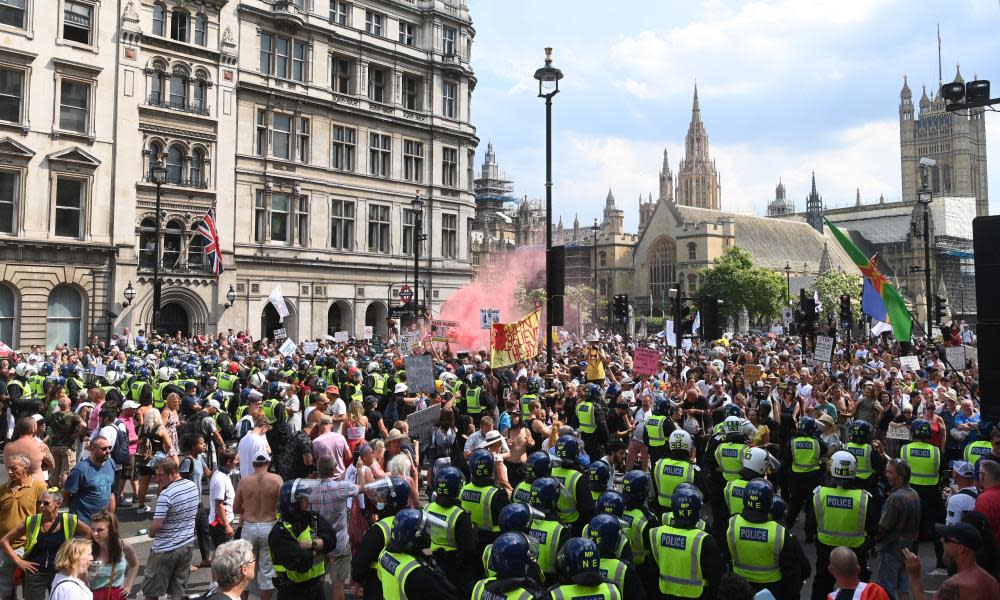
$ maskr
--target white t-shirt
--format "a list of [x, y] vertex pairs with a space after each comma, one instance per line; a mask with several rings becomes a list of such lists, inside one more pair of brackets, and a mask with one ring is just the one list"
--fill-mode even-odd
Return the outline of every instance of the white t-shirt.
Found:
[[[342, 398], [338, 398], [332, 402], [329, 407], [329, 414], [335, 418], [346, 415], [346, 405]], [[332, 431], [343, 434], [344, 435], [343, 427], [344, 421], [339, 421], [341, 422], [334, 421]]]
[[300, 400], [297, 395], [293, 394], [285, 398], [285, 402], [284, 402], [288, 417], [287, 421], [292, 432], [296, 432], [302, 429], [302, 423], [303, 425]]
[[[111, 448], [114, 449], [118, 434], [122, 432], [114, 424], [101, 427], [93, 437], [101, 436], [107, 440]], [[115, 471], [121, 470], [122, 466], [112, 461]]]
[[232, 480], [228, 474], [216, 468], [210, 480], [210, 494], [209, 515], [208, 520], [210, 525], [216, 521], [216, 506], [218, 500], [222, 500], [225, 508], [227, 522], [232, 524], [233, 518], [233, 504], [235, 496], [235, 491], [233, 487]]
[[256, 456], [262, 453], [270, 454], [268, 444], [265, 436], [249, 431], [240, 441], [238, 445], [239, 466], [241, 477], [250, 477], [254, 472], [253, 462]]
[[[961, 521], [964, 513], [975, 509], [976, 498], [964, 493], [953, 493], [948, 499], [945, 523], [947, 525], [952, 525]], [[969, 488], [963, 488], [975, 492], [976, 488], [973, 487]]]

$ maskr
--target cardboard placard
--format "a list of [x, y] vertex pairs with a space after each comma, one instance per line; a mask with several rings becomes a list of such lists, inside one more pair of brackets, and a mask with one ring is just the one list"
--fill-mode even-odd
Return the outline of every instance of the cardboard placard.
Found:
[[409, 430], [409, 437], [412, 439], [419, 439], [422, 447], [426, 448], [430, 446], [433, 429], [440, 419], [440, 416], [442, 408], [442, 404], [436, 404], [425, 409], [410, 414], [406, 419]]
[[887, 431], [886, 438], [888, 439], [903, 440], [908, 441], [912, 439], [911, 433], [909, 425], [902, 423], [890, 423]]
[[634, 350], [633, 357], [633, 373], [637, 375], [651, 375], [656, 373], [659, 367], [660, 353], [652, 349], [639, 347]]
[[748, 385], [760, 380], [763, 373], [763, 371], [761, 367], [757, 365], [746, 365], [743, 370], [744, 382]]
[[949, 364], [950, 362], [951, 367], [956, 370], [964, 370], [966, 367], [966, 351], [964, 347], [961, 346], [957, 347], [945, 347], [945, 356]]
[[306, 354], [315, 354], [317, 351], [319, 346], [318, 342], [312, 341], [306, 341], [302, 342], [303, 350]]
[[540, 318], [540, 310], [536, 310], [512, 324], [497, 323], [492, 326], [491, 347], [491, 356], [490, 363], [495, 368], [515, 364], [522, 360], [534, 357], [537, 353]]
[[285, 328], [278, 328], [273, 331], [273, 337], [275, 341], [280, 341], [288, 338], [287, 333]]
[[450, 331], [458, 329], [458, 323], [454, 321], [432, 320], [431, 331], [431, 341], [442, 342], [448, 342], [450, 335]]
[[337, 331], [334, 335], [335, 341], [341, 343], [347, 343], [349, 340], [349, 333], [346, 331]]
[[401, 353], [405, 355], [412, 354], [415, 348], [418, 349], [422, 347], [421, 339], [421, 335], [419, 331], [415, 332], [407, 332], [402, 335], [399, 344]]
[[500, 322], [500, 309], [484, 308], [480, 308], [480, 329], [490, 329], [493, 324]]
[[918, 357], [910, 355], [912, 356], [901, 356], [899, 359], [901, 367], [904, 371], [910, 371], [915, 372], [920, 369], [920, 365]]
[[436, 391], [434, 377], [432, 358], [428, 353], [423, 355], [418, 355], [408, 356], [404, 358], [404, 366], [406, 373], [406, 381], [408, 392], [412, 395], [418, 393], [431, 393]]
[[816, 335], [815, 347], [813, 355], [814, 359], [818, 362], [832, 362], [832, 356], [834, 344], [834, 337]]
[[290, 339], [286, 339], [282, 345], [279, 350], [281, 354], [287, 357], [291, 356], [295, 353], [297, 345]]
[[376, 336], [372, 341], [372, 347], [375, 353], [382, 353], [384, 350], [384, 345], [381, 337]]
[[363, 339], [368, 340], [372, 339], [373, 335], [373, 326], [365, 325], [363, 331]]
[[102, 377], [106, 375], [107, 371], [107, 365], [101, 362], [97, 362], [94, 366], [93, 373], [95, 377]]

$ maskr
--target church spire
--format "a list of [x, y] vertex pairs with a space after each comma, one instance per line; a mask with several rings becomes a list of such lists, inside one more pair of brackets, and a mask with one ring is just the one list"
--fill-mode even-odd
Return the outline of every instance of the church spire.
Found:
[[612, 192], [611, 188], [609, 186], [609, 191], [606, 200], [606, 209], [615, 209], [615, 199]]
[[661, 170], [661, 174], [670, 173], [669, 160], [668, 156], [668, 152], [665, 147], [663, 153], [663, 158]]
[[697, 83], [695, 83], [694, 88], [693, 100], [692, 113], [692, 122], [700, 122], [701, 118], [700, 107], [698, 94]]
[[811, 186], [811, 192], [812, 196], [817, 194], [816, 180], [815, 175], [815, 171], [812, 171]]

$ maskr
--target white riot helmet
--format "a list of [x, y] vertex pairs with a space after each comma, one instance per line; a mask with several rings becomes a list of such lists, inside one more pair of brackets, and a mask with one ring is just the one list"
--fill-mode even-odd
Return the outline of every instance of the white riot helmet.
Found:
[[842, 450], [833, 454], [830, 461], [830, 474], [834, 479], [851, 480], [855, 479], [857, 468], [857, 460], [850, 452]]
[[742, 418], [735, 416], [729, 416], [723, 422], [722, 431], [727, 438], [731, 438], [741, 434], [742, 432]]
[[15, 374], [19, 377], [27, 377], [26, 371], [29, 367], [27, 363], [21, 362], [16, 365], [15, 370]]
[[366, 372], [370, 374], [377, 373], [379, 370], [380, 366], [377, 361], [373, 360], [373, 361], [369, 362], [366, 368]]
[[109, 370], [105, 372], [104, 378], [109, 385], [114, 385], [119, 381], [119, 377], [120, 373], [115, 370]]
[[453, 372], [446, 371], [441, 374], [440, 379], [444, 384], [451, 385], [456, 379], [457, 381], [457, 377]]
[[258, 388], [262, 388], [266, 382], [266, 378], [264, 373], [258, 371], [251, 376], [250, 381], [251, 386]]
[[145, 358], [145, 362], [148, 368], [154, 368], [159, 362], [158, 357], [154, 354], [148, 354]]
[[741, 423], [741, 433], [748, 439], [752, 439], [757, 433], [757, 427], [752, 424], [749, 420], [743, 419]]
[[768, 464], [768, 452], [762, 448], [753, 447], [745, 450], [741, 458], [741, 464], [742, 468], [752, 471], [762, 477], [769, 473]]
[[345, 364], [347, 369], [356, 368], [357, 366], [357, 361], [353, 358], [349, 358], [351, 359], [347, 359]]
[[171, 370], [168, 366], [163, 366], [158, 369], [157, 374], [157, 378], [161, 381], [165, 381], [170, 380], [172, 376]]
[[676, 450], [682, 450], [690, 452], [693, 447], [693, 440], [691, 435], [686, 431], [681, 429], [671, 432], [668, 439], [668, 446], [671, 451]]

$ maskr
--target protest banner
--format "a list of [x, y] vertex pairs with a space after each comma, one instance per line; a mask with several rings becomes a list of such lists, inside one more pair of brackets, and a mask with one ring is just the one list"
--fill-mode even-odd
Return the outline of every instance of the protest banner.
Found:
[[297, 347], [294, 341], [289, 338], [283, 343], [279, 350], [281, 354], [287, 357], [292, 356], [295, 352]]
[[273, 331], [274, 341], [280, 341], [288, 338], [287, 333], [285, 328], [278, 328]]
[[490, 329], [493, 324], [500, 322], [500, 309], [484, 308], [480, 308], [480, 329]]
[[380, 336], [375, 336], [372, 341], [372, 348], [376, 354], [384, 352], [384, 344]]
[[954, 370], [960, 371], [966, 369], [966, 351], [964, 347], [959, 346], [957, 347], [945, 347], [945, 356], [947, 361]]
[[640, 375], [650, 375], [654, 374], [658, 371], [660, 356], [659, 352], [653, 349], [640, 347], [635, 349], [633, 356], [633, 373]]
[[889, 423], [886, 438], [888, 439], [901, 440], [905, 440], [907, 441], [912, 439], [910, 426], [905, 423]]
[[405, 356], [413, 353], [414, 349], [422, 348], [421, 335], [419, 331], [415, 332], [409, 332], [405, 333], [401, 336], [399, 346], [400, 346], [400, 350]]
[[901, 366], [904, 371], [908, 371], [915, 372], [920, 369], [919, 360], [917, 356], [901, 356], [899, 359]]
[[336, 342], [343, 343], [347, 343], [349, 340], [349, 335], [347, 331], [336, 331], [334, 337]]
[[413, 395], [417, 393], [431, 393], [436, 391], [433, 370], [432, 356], [428, 354], [406, 356], [404, 359], [404, 366], [406, 374], [406, 383], [409, 395]]
[[363, 331], [363, 339], [368, 340], [372, 339], [373, 335], [373, 326], [365, 325]]
[[827, 336], [816, 335], [815, 346], [813, 357], [818, 362], [824, 362], [828, 363], [832, 362], [832, 355], [834, 343], [834, 338]]
[[538, 351], [538, 337], [541, 311], [537, 309], [515, 322], [507, 324], [497, 323], [492, 326], [491, 364], [494, 368], [511, 365], [536, 356]]
[[445, 342], [449, 341], [451, 331], [458, 329], [458, 323], [454, 321], [432, 320], [431, 333], [431, 341], [440, 342]]
[[409, 436], [411, 439], [420, 439], [421, 450], [430, 447], [433, 429], [440, 419], [440, 415], [442, 408], [442, 404], [436, 404], [425, 409], [410, 414], [406, 419], [409, 430]]
[[314, 354], [317, 352], [319, 345], [316, 341], [305, 341], [302, 343], [303, 351], [307, 354]]
[[761, 367], [757, 365], [746, 365], [743, 370], [744, 382], [748, 385], [752, 385], [754, 382], [759, 381], [763, 373]]

